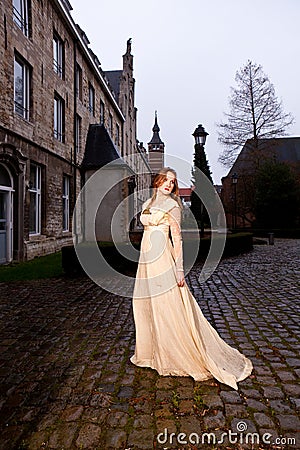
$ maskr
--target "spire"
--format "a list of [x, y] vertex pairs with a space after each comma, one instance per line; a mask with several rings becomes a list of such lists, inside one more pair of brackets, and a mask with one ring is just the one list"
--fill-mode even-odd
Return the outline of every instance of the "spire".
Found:
[[159, 128], [157, 120], [157, 111], [155, 111], [155, 120], [153, 128], [152, 127], [153, 134], [152, 138], [148, 144], [163, 144], [163, 143], [159, 135], [160, 128]]
[[157, 122], [157, 111], [155, 111], [155, 122], [152, 130], [153, 132], [157, 132], [157, 134], [160, 130], [160, 129]]

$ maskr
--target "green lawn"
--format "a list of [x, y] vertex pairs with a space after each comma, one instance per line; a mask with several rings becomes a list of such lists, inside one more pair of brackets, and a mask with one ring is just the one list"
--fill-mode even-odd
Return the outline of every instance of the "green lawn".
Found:
[[7, 264], [9, 265], [0, 265], [0, 282], [37, 279], [57, 277], [63, 275], [61, 260], [61, 251], [53, 254], [41, 257], [36, 258], [32, 260], [26, 262]]

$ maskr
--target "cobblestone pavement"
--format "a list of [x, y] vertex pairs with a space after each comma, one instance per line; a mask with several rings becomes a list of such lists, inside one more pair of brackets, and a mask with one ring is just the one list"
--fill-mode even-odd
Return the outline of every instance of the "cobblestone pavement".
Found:
[[104, 291], [87, 278], [73, 279], [63, 278], [48, 280], [0, 284], [1, 310], [1, 354], [0, 358], [1, 394], [1, 420], [0, 448], [4, 450], [18, 449], [227, 449], [267, 448], [300, 449], [300, 422], [297, 411], [300, 407], [299, 313], [300, 240], [276, 240], [274, 246], [265, 245], [255, 246], [254, 252], [222, 261], [217, 270], [204, 286], [197, 283], [200, 267], [196, 265], [188, 277], [188, 282], [205, 315], [226, 341], [240, 350], [253, 360], [254, 368], [253, 375], [239, 384], [239, 392], [213, 380], [201, 383], [185, 377], [160, 377], [154, 370], [137, 368], [130, 363], [129, 358], [134, 348], [134, 329], [130, 299], [116, 296]]

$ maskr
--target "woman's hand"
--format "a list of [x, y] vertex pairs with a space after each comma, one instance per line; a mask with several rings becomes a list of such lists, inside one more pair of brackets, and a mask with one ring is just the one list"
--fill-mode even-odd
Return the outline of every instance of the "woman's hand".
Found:
[[177, 270], [176, 273], [177, 283], [179, 287], [183, 287], [185, 282], [184, 277], [184, 271], [182, 270]]

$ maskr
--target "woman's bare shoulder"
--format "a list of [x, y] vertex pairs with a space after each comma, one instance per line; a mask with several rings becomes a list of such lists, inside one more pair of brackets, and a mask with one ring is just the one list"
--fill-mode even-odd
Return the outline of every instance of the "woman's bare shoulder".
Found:
[[168, 209], [170, 210], [177, 207], [177, 208], [181, 208], [180, 199], [177, 200], [177, 199], [173, 197], [169, 197], [168, 202], [168, 207], [169, 207]]

